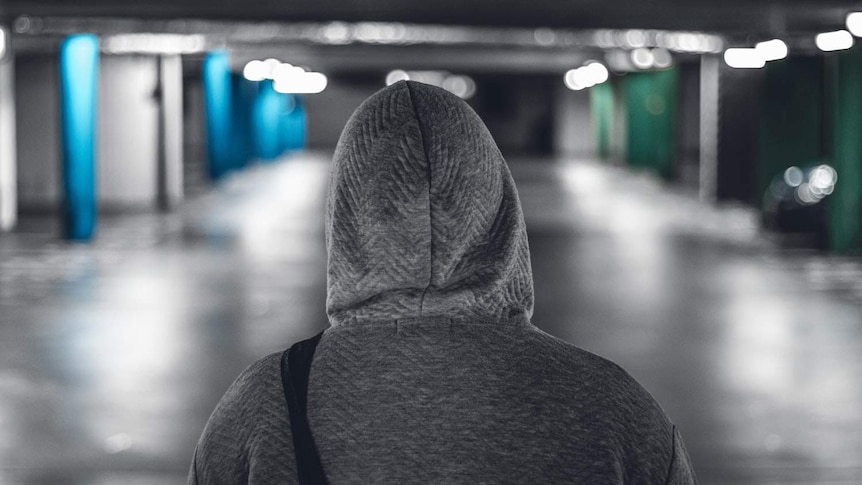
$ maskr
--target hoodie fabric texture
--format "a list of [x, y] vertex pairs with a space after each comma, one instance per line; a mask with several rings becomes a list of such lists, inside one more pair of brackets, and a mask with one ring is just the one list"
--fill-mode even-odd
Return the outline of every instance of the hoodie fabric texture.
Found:
[[[696, 482], [682, 439], [659, 405], [632, 377], [615, 364], [544, 333], [531, 324], [533, 289], [527, 236], [516, 188], [502, 155], [481, 120], [464, 101], [439, 88], [408, 81], [385, 87], [362, 104], [347, 123], [335, 152], [326, 207], [326, 241], [328, 253], [327, 312], [331, 326], [324, 334], [313, 359], [308, 392], [308, 421], [330, 484], [505, 484], [542, 483], [627, 484], [690, 484]], [[267, 356], [244, 371], [220, 401], [197, 444], [189, 484], [297, 484], [292, 438], [279, 370], [280, 353]]]

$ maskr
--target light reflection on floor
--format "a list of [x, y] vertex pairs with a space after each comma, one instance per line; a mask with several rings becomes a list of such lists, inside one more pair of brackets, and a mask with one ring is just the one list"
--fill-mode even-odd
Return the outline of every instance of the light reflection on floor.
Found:
[[[324, 282], [323, 199], [328, 164], [325, 157], [310, 155], [247, 171], [170, 215], [137, 215], [103, 221], [98, 241], [89, 247], [57, 241], [55, 220], [27, 218], [15, 234], [0, 236], [0, 484], [183, 484], [192, 447], [217, 399], [245, 365], [323, 327]], [[758, 233], [755, 213], [737, 206], [716, 210], [643, 176], [587, 161], [515, 160], [511, 165], [525, 208], [534, 266], [537, 299], [534, 323], [547, 331], [621, 363], [653, 393], [684, 432], [702, 483], [860, 483], [862, 476], [862, 265], [857, 259], [780, 252]]]

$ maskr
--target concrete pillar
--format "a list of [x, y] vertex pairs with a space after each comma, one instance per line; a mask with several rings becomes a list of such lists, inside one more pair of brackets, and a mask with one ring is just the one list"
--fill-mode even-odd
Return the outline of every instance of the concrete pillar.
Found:
[[158, 201], [161, 209], [166, 210], [174, 207], [183, 199], [183, 77], [181, 55], [165, 55], [160, 57], [159, 64], [159, 106], [160, 110], [159, 127], [158, 191]]
[[0, 25], [0, 232], [10, 230], [15, 226], [17, 215], [17, 198], [16, 187], [17, 183], [16, 168], [16, 151], [14, 77], [14, 59], [9, 40], [9, 32], [5, 26]]
[[593, 137], [595, 144], [595, 154], [601, 159], [606, 160], [610, 158], [611, 151], [610, 146], [613, 126], [614, 100], [613, 88], [610, 82], [605, 82], [589, 89], [592, 118], [592, 127]]
[[614, 82], [612, 91], [613, 97], [613, 110], [611, 126], [610, 147], [610, 162], [622, 165], [628, 156], [627, 151], [627, 141], [628, 137], [627, 126], [628, 113], [620, 82]]
[[676, 178], [677, 183], [687, 191], [691, 190], [699, 192], [700, 184], [700, 168], [699, 164], [700, 154], [700, 128], [701, 82], [700, 78], [701, 64], [699, 59], [692, 61], [685, 59], [681, 59], [677, 64], [678, 72], [678, 89], [677, 96], [676, 149], [677, 153]]
[[700, 116], [699, 123], [700, 127], [699, 142], [699, 198], [703, 201], [711, 202], [716, 200], [717, 188], [718, 166], [719, 109], [719, 70], [721, 61], [718, 56], [710, 55], [702, 55], [700, 66]]

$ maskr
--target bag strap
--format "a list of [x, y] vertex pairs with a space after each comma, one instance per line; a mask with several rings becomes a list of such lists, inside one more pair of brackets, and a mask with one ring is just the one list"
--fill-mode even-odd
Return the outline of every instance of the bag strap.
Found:
[[328, 485], [317, 449], [314, 442], [307, 416], [307, 394], [309, 378], [313, 355], [323, 333], [323, 331], [312, 338], [296, 343], [283, 353], [281, 361], [281, 374], [285, 397], [288, 408], [296, 461], [298, 481], [300, 485]]

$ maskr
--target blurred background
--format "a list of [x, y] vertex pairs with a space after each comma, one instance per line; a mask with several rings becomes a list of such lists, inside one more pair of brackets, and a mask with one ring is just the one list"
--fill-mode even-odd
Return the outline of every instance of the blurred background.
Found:
[[537, 292], [534, 323], [545, 331], [622, 364], [657, 398], [682, 431], [702, 484], [862, 484], [862, 79], [861, 4], [838, 0], [551, 1], [404, 0], [231, 2], [224, 0], [59, 1], [5, 0], [0, 12], [0, 484], [183, 484], [196, 441], [216, 402], [245, 365], [326, 328], [323, 199], [331, 154], [345, 121], [362, 100], [389, 83], [408, 78], [438, 85], [467, 100], [485, 121], [509, 162], [525, 206]]

